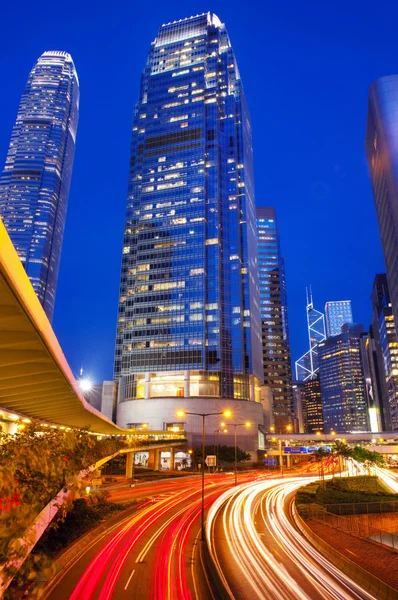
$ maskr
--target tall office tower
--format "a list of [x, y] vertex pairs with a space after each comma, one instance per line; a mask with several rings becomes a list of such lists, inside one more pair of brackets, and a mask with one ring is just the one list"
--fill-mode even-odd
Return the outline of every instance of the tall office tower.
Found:
[[258, 265], [260, 292], [260, 304], [262, 327], [263, 362], [264, 368], [264, 383], [272, 389], [275, 430], [282, 429], [292, 422], [293, 397], [288, 323], [287, 300], [284, 261], [281, 255], [279, 234], [275, 211], [273, 207], [257, 207], [256, 212], [258, 255]]
[[339, 433], [354, 431], [367, 431], [369, 427], [367, 409], [365, 397], [365, 386], [362, 371], [360, 348], [360, 337], [363, 331], [363, 326], [358, 324], [344, 324], [340, 335], [331, 337], [319, 344], [319, 370], [323, 409], [324, 429], [327, 433], [332, 429]]
[[72, 170], [78, 121], [79, 89], [77, 74], [71, 57], [67, 52], [51, 51], [42, 54], [31, 71], [22, 97], [13, 131], [4, 169], [0, 181], [0, 215], [50, 322], [52, 320]]
[[293, 397], [293, 410], [295, 426], [295, 431], [299, 433], [303, 433], [307, 432], [307, 415], [306, 411], [305, 390], [305, 382], [299, 381], [292, 381]]
[[[122, 425], [146, 419], [152, 429], [163, 429], [176, 421], [175, 409], [215, 411], [215, 407], [236, 405], [234, 410], [263, 423], [260, 388], [263, 377], [258, 279], [251, 127], [239, 72], [226, 29], [215, 15], [208, 13], [162, 25], [151, 47], [141, 81], [140, 97], [135, 109], [132, 136], [127, 209], [125, 225], [114, 375], [120, 381], [117, 420]], [[192, 417], [187, 420], [188, 436], [199, 434], [202, 425]]]
[[374, 281], [371, 298], [373, 311], [372, 322], [372, 330], [374, 338], [378, 367], [381, 374], [380, 380], [381, 392], [382, 423], [385, 430], [398, 430], [398, 347], [396, 327], [395, 322], [388, 283], [386, 274], [377, 274]]
[[327, 302], [325, 305], [325, 315], [326, 321], [327, 337], [338, 335], [340, 334], [342, 325], [346, 323], [353, 323], [353, 319], [350, 299], [345, 301], [337, 301]]
[[365, 389], [365, 397], [368, 413], [369, 426], [371, 432], [377, 432], [385, 430], [383, 423], [382, 392], [381, 380], [384, 373], [380, 373], [379, 364], [377, 353], [376, 344], [371, 327], [369, 332], [362, 333], [360, 337], [360, 350]]
[[398, 98], [398, 75], [390, 75], [377, 80], [370, 86], [367, 125], [365, 145], [370, 175], [378, 220], [391, 298], [392, 312], [397, 323], [398, 321], [398, 116], [397, 112]]
[[323, 409], [319, 373], [304, 382], [304, 392], [306, 411], [306, 433], [316, 433], [317, 431], [329, 433], [324, 427]]
[[318, 346], [326, 337], [324, 314], [316, 310], [314, 307], [311, 288], [306, 290], [307, 306], [306, 305], [308, 337], [309, 339], [309, 350], [295, 362], [296, 380], [301, 381], [305, 381], [313, 378], [318, 372], [319, 367], [318, 354]]

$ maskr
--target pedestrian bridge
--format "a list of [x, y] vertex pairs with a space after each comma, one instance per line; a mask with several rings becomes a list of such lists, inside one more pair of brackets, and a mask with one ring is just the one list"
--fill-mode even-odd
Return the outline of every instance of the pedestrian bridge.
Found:
[[166, 447], [173, 441], [182, 444], [186, 441], [184, 432], [164, 431], [140, 431], [120, 428], [86, 401], [73, 375], [45, 313], [40, 303], [0, 218], [0, 430], [15, 432], [18, 423], [32, 419], [64, 428], [87, 428], [90, 432], [103, 435], [129, 436], [133, 440], [152, 443], [163, 441]]

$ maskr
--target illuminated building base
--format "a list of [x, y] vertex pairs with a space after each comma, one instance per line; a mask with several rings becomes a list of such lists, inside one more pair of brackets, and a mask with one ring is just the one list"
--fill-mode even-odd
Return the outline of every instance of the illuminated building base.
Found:
[[[186, 431], [189, 448], [200, 448], [202, 438], [202, 420], [201, 416], [188, 415], [181, 419], [176, 416], [177, 410], [182, 409], [188, 412], [205, 413], [221, 412], [227, 409], [232, 410], [233, 414], [230, 422], [237, 423], [249, 421], [252, 425], [249, 430], [243, 427], [237, 429], [237, 443], [238, 447], [251, 454], [253, 460], [257, 460], [257, 450], [264, 447], [264, 437], [259, 428], [264, 426], [264, 409], [261, 403], [241, 400], [195, 397], [156, 397], [158, 398], [127, 400], [117, 404], [117, 424], [124, 427], [141, 429], [172, 431]], [[217, 444], [230, 446], [234, 445], [233, 427], [228, 430], [228, 420], [221, 416], [211, 416], [206, 419], [206, 445], [213, 445]], [[225, 422], [225, 426], [221, 426], [221, 422]], [[227, 429], [227, 433], [224, 433], [223, 429]]]

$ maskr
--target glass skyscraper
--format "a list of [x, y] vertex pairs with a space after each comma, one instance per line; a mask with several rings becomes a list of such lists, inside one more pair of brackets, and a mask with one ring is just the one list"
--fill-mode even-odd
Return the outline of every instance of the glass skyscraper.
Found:
[[384, 428], [388, 430], [398, 430], [398, 348], [397, 335], [395, 321], [392, 309], [390, 293], [386, 274], [377, 274], [375, 278], [371, 297], [373, 310], [372, 325], [372, 331], [374, 338], [378, 365], [380, 374], [382, 420]]
[[260, 287], [260, 305], [262, 325], [262, 334], [264, 377], [264, 383], [272, 389], [273, 399], [273, 414], [276, 431], [281, 429], [292, 422], [293, 395], [288, 322], [286, 286], [284, 263], [280, 248], [280, 240], [275, 211], [273, 207], [257, 207], [256, 211], [259, 283]]
[[358, 324], [344, 324], [340, 335], [330, 337], [319, 344], [318, 349], [319, 371], [323, 410], [324, 430], [327, 434], [332, 429], [339, 433], [355, 431], [369, 431], [367, 404], [365, 400], [365, 387], [362, 369], [360, 349], [360, 340], [363, 330], [363, 326]]
[[261, 327], [258, 285], [251, 125], [239, 72], [226, 28], [215, 15], [208, 13], [162, 25], [150, 49], [146, 65], [142, 74], [139, 100], [135, 108], [131, 148], [127, 208], [124, 235], [114, 375], [119, 384], [119, 404], [141, 399], [180, 397], [189, 398], [196, 397], [231, 398], [237, 400], [259, 400], [262, 372]]
[[325, 313], [327, 333], [327, 337], [338, 335], [340, 334], [342, 325], [346, 323], [353, 323], [353, 319], [350, 299], [345, 301], [333, 301], [325, 303]]
[[78, 121], [79, 87], [76, 69], [69, 53], [58, 51], [50, 51], [42, 54], [31, 71], [22, 97], [13, 131], [4, 169], [0, 181], [0, 215], [48, 318], [52, 320], [72, 170]]
[[392, 305], [392, 311], [396, 324], [398, 320], [398, 75], [391, 75], [376, 80], [371, 86], [369, 92], [369, 105], [365, 146], [380, 232]]

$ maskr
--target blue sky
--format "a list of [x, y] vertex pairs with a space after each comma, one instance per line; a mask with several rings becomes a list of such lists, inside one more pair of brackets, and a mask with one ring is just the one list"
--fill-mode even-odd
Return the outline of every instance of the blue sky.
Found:
[[276, 206], [286, 267], [292, 354], [294, 359], [307, 350], [305, 303], [305, 285], [312, 284], [315, 306], [321, 310], [327, 300], [352, 299], [355, 320], [368, 326], [371, 317], [370, 292], [375, 273], [384, 269], [376, 217], [364, 152], [368, 86], [377, 77], [398, 72], [397, 4], [391, 0], [375, 5], [366, 0], [327, 3], [311, 0], [302, 4], [294, 0], [262, 2], [215, 1], [208, 3], [193, 1], [101, 2], [95, 1], [61, 3], [20, 1], [4, 7], [0, 24], [0, 65], [3, 83], [0, 98], [0, 164], [4, 161], [21, 94], [30, 69], [44, 50], [66, 50], [72, 54], [80, 78], [81, 100], [76, 152], [53, 326], [74, 373], [82, 367], [96, 381], [112, 377], [112, 369], [132, 115], [149, 46], [160, 24], [211, 10], [226, 24], [238, 61], [252, 118], [257, 204]]

